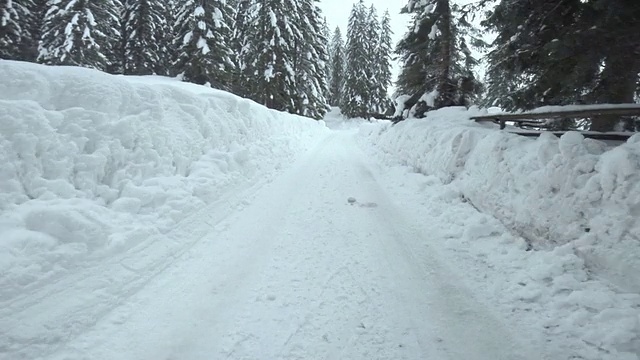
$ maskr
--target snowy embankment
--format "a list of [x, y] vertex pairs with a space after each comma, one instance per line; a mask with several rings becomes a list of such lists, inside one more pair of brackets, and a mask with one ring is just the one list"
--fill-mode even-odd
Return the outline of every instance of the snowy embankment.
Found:
[[[569, 133], [559, 139], [551, 135], [531, 139], [500, 131], [492, 124], [477, 124], [468, 119], [479, 111], [454, 108], [431, 112], [427, 119], [409, 119], [393, 126], [386, 122], [361, 127], [363, 143], [388, 163], [405, 165], [417, 172], [437, 178], [462, 201], [469, 201], [480, 212], [494, 217], [533, 247], [534, 251], [513, 249], [512, 245], [491, 240], [498, 228], [486, 219], [479, 223], [475, 217], [457, 220], [465, 227], [448, 254], [452, 261], [470, 251], [492, 274], [493, 284], [481, 287], [488, 301], [501, 304], [505, 313], [533, 312], [533, 331], [543, 331], [562, 346], [563, 339], [578, 338], [590, 349], [576, 350], [575, 356], [587, 359], [638, 359], [640, 352], [640, 240], [640, 136], [636, 135], [618, 146], [583, 138], [579, 133]], [[467, 281], [484, 283], [483, 271], [461, 268]], [[455, 231], [452, 219], [444, 219], [443, 231]]]
[[87, 69], [64, 67], [52, 67], [0, 60], [0, 229], [0, 298], [7, 301], [54, 278], [123, 252], [151, 239], [157, 241], [184, 219], [230, 191], [272, 178], [281, 166], [286, 166], [299, 154], [324, 137], [326, 127], [320, 122], [269, 110], [257, 104], [223, 92], [166, 78], [113, 76]]

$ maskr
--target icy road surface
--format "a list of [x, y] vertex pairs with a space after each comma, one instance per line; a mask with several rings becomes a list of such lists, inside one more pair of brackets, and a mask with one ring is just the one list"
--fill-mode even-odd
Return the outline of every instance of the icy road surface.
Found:
[[[444, 262], [428, 244], [439, 241], [429, 229], [430, 218], [420, 218], [390, 190], [393, 184], [379, 180], [385, 175], [356, 145], [353, 131], [336, 131], [271, 182], [241, 189], [191, 217], [167, 237], [173, 241], [151, 242], [126, 254], [56, 281], [3, 304], [0, 356], [5, 359], [112, 359], [124, 360], [259, 359], [510, 359], [544, 359], [527, 336], [509, 328], [494, 309], [486, 308], [464, 284], [455, 263]], [[442, 212], [452, 205], [442, 203]]]

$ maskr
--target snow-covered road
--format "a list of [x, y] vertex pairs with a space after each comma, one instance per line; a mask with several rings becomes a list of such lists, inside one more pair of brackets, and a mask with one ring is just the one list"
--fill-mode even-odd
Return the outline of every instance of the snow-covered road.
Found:
[[[6, 322], [3, 338], [13, 345], [0, 353], [6, 359], [223, 359], [543, 359], [527, 342], [527, 338], [509, 329], [493, 310], [485, 307], [429, 245], [432, 236], [424, 225], [431, 219], [419, 218], [388, 190], [390, 184], [379, 181], [381, 169], [357, 147], [353, 131], [336, 131], [270, 183], [261, 183], [237, 191], [186, 220], [170, 235], [178, 245], [151, 243], [110, 262], [57, 281], [33, 293], [5, 304], [2, 316]], [[443, 212], [450, 205], [442, 203]]]
[[157, 359], [451, 359], [640, 360], [639, 236], [640, 232], [640, 143], [638, 134], [614, 149], [571, 132], [558, 139], [548, 134], [533, 141], [468, 120], [486, 110], [452, 107], [430, 112], [427, 117], [398, 123], [345, 119], [335, 107], [321, 122], [267, 109], [258, 104], [221, 91], [164, 77], [113, 76], [86, 68], [45, 66], [6, 60], [0, 67], [0, 360]]

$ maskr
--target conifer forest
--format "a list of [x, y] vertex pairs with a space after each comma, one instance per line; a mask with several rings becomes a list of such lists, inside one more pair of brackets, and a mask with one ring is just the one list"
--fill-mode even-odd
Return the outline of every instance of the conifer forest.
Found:
[[[410, 108], [413, 116], [421, 117], [429, 110], [449, 106], [496, 106], [506, 111], [526, 110], [545, 105], [635, 103], [640, 93], [640, 2], [636, 0], [480, 0], [462, 5], [454, 0], [408, 0], [390, 9], [377, 9], [362, 0], [353, 3], [347, 29], [330, 29], [315, 0], [0, 0], [0, 58], [54, 65], [83, 66], [114, 74], [170, 76], [224, 90], [253, 100], [270, 108], [319, 119], [333, 106], [338, 106], [347, 117], [392, 116], [398, 107]], [[389, 11], [408, 14], [410, 19], [399, 42], [393, 43]], [[610, 131], [615, 124], [605, 118], [590, 124], [593, 130]], [[392, 63], [400, 61], [400, 72], [395, 80], [392, 74]]]

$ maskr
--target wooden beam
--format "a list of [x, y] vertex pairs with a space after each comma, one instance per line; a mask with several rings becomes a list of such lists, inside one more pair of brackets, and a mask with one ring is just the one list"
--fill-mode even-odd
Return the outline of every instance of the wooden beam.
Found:
[[505, 113], [491, 114], [471, 117], [472, 120], [479, 121], [512, 121], [516, 122], [539, 119], [576, 118], [588, 118], [596, 116], [608, 115], [623, 116], [640, 116], [640, 106], [630, 106], [626, 107], [621, 107], [603, 108], [597, 109], [591, 108], [579, 110], [568, 110], [536, 112], [510, 113]]

